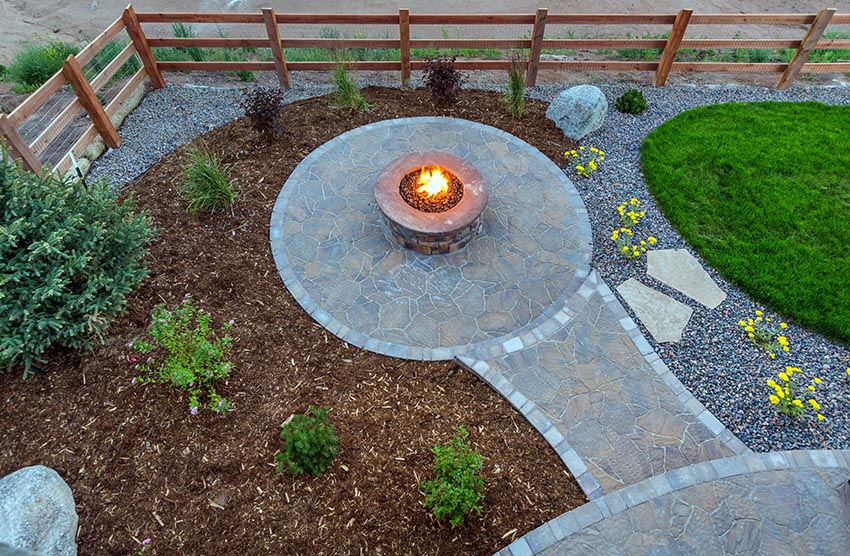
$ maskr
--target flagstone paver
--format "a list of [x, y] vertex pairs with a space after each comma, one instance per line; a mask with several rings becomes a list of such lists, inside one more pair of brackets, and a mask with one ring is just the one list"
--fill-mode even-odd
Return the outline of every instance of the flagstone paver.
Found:
[[711, 278], [696, 258], [684, 249], [668, 249], [666, 250], [652, 250], [647, 253], [647, 274], [677, 290], [705, 306], [712, 309], [721, 304], [726, 298], [726, 294]]
[[[460, 357], [467, 366], [484, 370], [483, 376], [499, 389], [499, 384], [488, 374], [494, 371], [526, 399], [533, 400], [536, 407], [582, 461], [582, 466], [570, 465], [571, 469], [588, 494], [603, 494], [683, 466], [741, 453], [747, 449], [726, 431], [684, 388], [653, 352], [642, 353], [635, 342], [640, 333], [607, 286], [593, 272], [580, 294], [571, 300], [569, 321], [547, 338], [525, 349], [480, 363]], [[503, 391], [511, 402], [511, 393]]]
[[647, 286], [636, 279], [630, 278], [617, 287], [617, 291], [629, 305], [640, 320], [657, 342], [676, 342], [681, 341], [683, 331], [687, 325], [693, 312], [691, 308], [652, 288]]
[[837, 556], [847, 554], [850, 538], [850, 451], [795, 451], [754, 454], [698, 464], [641, 482], [596, 500], [546, 523], [499, 552], [498, 556], [566, 556], [578, 553], [588, 556], [652, 555], [657, 556], [703, 555], [720, 556], [739, 554], [774, 556]]

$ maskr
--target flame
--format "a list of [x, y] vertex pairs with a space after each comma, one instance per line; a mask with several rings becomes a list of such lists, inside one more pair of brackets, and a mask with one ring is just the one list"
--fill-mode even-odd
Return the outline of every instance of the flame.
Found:
[[440, 167], [423, 167], [420, 172], [420, 176], [418, 182], [420, 186], [417, 190], [417, 194], [424, 195], [429, 198], [441, 194], [447, 193], [449, 188], [447, 177], [441, 171]]

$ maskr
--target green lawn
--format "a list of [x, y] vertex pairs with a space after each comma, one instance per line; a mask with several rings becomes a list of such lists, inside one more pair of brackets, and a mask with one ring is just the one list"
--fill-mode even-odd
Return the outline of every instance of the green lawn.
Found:
[[833, 107], [814, 102], [798, 103], [763, 102], [715, 105], [690, 110], [665, 123], [647, 137], [642, 146], [642, 164], [647, 184], [662, 210], [683, 237], [716, 269], [748, 294], [781, 315], [850, 345], [850, 107]]

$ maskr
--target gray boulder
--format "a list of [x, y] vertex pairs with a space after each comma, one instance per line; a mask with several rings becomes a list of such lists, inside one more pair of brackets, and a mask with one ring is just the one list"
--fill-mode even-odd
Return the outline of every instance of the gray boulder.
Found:
[[555, 122], [556, 126], [563, 131], [564, 135], [575, 140], [579, 140], [589, 133], [601, 127], [608, 110], [608, 102], [600, 89], [591, 85], [580, 85], [563, 90], [550, 104], [546, 113], [546, 117]]
[[0, 556], [41, 556], [28, 550], [19, 549], [8, 545], [0, 541]]
[[76, 535], [78, 520], [73, 496], [71, 490], [57, 472], [49, 468], [38, 465], [21, 469], [0, 479], [0, 543], [5, 543], [12, 547], [35, 552], [42, 556], [77, 556]]

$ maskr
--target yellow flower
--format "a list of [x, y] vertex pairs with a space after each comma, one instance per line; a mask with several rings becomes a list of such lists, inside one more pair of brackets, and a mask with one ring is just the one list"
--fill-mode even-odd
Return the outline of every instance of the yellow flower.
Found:
[[777, 394], [779, 398], [785, 398], [785, 394], [782, 390], [781, 388], [777, 388], [776, 391]]
[[604, 161], [605, 159], [605, 157], [604, 156], [600, 156], [600, 161]]
[[847, 374], [850, 375], [850, 368], [847, 368], [846, 371]]
[[753, 319], [748, 319], [747, 321], [750, 326], [754, 325], [754, 323]]
[[743, 327], [747, 325], [746, 324], [743, 320], [739, 320], [738, 323], [739, 325]]
[[818, 413], [817, 416], [818, 421], [823, 421], [825, 418], [822, 414]]
[[820, 404], [815, 400], [810, 398], [809, 403], [814, 410], [817, 411], [821, 408]]
[[760, 322], [764, 319], [761, 317], [757, 317], [756, 320], [758, 322]]
[[618, 239], [619, 235], [619, 230], [613, 230], [612, 234], [611, 239], [615, 241]]
[[778, 399], [780, 398], [775, 395], [770, 395], [769, 398], [770, 403], [774, 404], [774, 405], [778, 404], [780, 400]]
[[650, 235], [647, 239], [647, 240], [651, 246], [652, 245], [656, 244], [657, 240], [655, 237], [651, 236]]
[[591, 170], [595, 170], [598, 168], [593, 160], [591, 160], [588, 165], [589, 166]]
[[796, 406], [802, 408], [803, 406], [803, 405], [802, 401], [798, 399], [794, 399], [792, 403]]
[[585, 150], [585, 147], [584, 146], [580, 146], [579, 149], [580, 150]]
[[636, 197], [635, 199], [634, 197], [630, 199], [630, 203], [634, 205], [635, 204], [639, 203], [639, 202]]
[[581, 172], [585, 170], [584, 166], [580, 165], [577, 165], [576, 168], [577, 171]]
[[791, 349], [787, 346], [784, 346], [783, 349], [785, 352], [789, 352], [790, 350]]
[[784, 372], [780, 372], [778, 375], [779, 378], [784, 381], [789, 381], [789, 376]]
[[756, 316], [762, 316], [763, 314], [763, 312], [759, 310], [756, 310], [755, 313]]
[[748, 325], [744, 328], [746, 332], [754, 332], [754, 327], [750, 325]]
[[808, 385], [807, 387], [809, 390], [814, 392], [815, 390], [815, 386], [813, 385]]
[[641, 245], [646, 245], [646, 241], [642, 240], [640, 242]]
[[589, 151], [596, 153], [598, 152], [598, 149], [594, 147], [590, 147]]
[[750, 338], [754, 338], [754, 334], [752, 333], [748, 333], [748, 337]]
[[777, 383], [772, 379], [768, 379], [767, 381], [767, 385], [772, 387], [776, 387], [777, 385]]
[[772, 359], [776, 358], [775, 357], [775, 353], [771, 352], [769, 352], [769, 357]]
[[777, 339], [778, 343], [783, 346], [787, 346], [788, 345], [788, 341], [786, 337], [784, 336], [778, 336]]
[[[815, 384], [821, 384], [822, 382], [822, 380], [818, 377], [816, 377], [812, 380], [814, 380]], [[850, 371], [849, 369], [848, 371]]]
[[779, 324], [780, 328], [784, 329], [787, 328], [787, 324], [783, 322], [780, 322]]
[[627, 228], [621, 228], [621, 231], [631, 236], [632, 234], [632, 233], [631, 229]]

